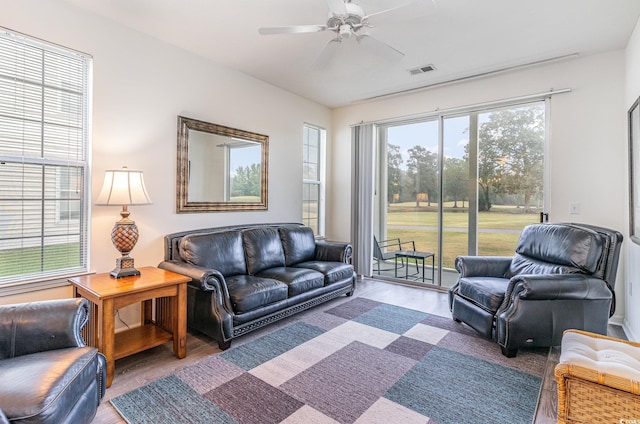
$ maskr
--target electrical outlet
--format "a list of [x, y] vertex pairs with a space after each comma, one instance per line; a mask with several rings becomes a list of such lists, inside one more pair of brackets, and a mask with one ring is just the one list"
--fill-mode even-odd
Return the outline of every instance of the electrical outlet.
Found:
[[580, 203], [576, 202], [574, 202], [570, 204], [570, 214], [580, 214]]

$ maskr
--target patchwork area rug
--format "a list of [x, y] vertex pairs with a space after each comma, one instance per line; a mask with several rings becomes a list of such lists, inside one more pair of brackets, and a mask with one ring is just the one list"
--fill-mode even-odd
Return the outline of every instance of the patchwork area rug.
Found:
[[504, 358], [497, 344], [479, 337], [469, 328], [450, 319], [357, 297], [332, 309], [307, 315], [287, 326], [259, 338], [210, 357], [170, 375], [111, 400], [112, 404], [128, 423], [169, 423], [408, 423], [532, 423], [549, 349], [521, 350], [515, 358]]

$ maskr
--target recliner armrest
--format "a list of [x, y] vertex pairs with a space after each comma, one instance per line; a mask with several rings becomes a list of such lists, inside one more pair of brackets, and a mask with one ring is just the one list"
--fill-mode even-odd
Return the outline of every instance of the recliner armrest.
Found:
[[515, 276], [511, 279], [505, 295], [505, 302], [509, 302], [515, 298], [531, 300], [586, 299], [611, 299], [611, 293], [604, 280], [583, 274], [526, 274]]
[[96, 376], [98, 387], [98, 405], [104, 397], [106, 390], [106, 357], [102, 353], [98, 353], [97, 358], [97, 363]]
[[82, 298], [73, 298], [69, 299], [50, 300], [0, 306], [0, 334], [4, 334], [0, 339], [0, 359], [10, 358], [38, 352], [74, 347], [84, 347], [85, 343], [81, 335], [81, 330], [88, 320], [89, 305], [87, 300]]
[[500, 256], [458, 256], [455, 261], [455, 268], [460, 273], [460, 277], [472, 277], [479, 276], [500, 278], [505, 276], [511, 264], [512, 257]]
[[317, 241], [316, 246], [315, 259], [321, 261], [328, 261], [348, 263], [352, 253], [352, 246], [348, 243], [344, 243], [321, 241]]

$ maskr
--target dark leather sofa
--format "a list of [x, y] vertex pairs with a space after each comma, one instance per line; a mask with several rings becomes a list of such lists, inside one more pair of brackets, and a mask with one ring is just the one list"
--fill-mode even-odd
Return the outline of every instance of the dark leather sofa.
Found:
[[350, 261], [352, 249], [350, 244], [316, 241], [312, 230], [303, 224], [261, 224], [224, 227], [195, 230], [165, 235], [165, 259], [158, 267], [192, 277], [188, 287], [187, 321], [189, 327], [205, 334], [217, 341], [221, 349], [227, 349], [234, 338], [278, 320], [345, 294], [349, 296], [355, 291], [356, 276]]
[[36, 302], [0, 306], [0, 423], [50, 423], [54, 424], [69, 423], [90, 423], [105, 392], [106, 371], [105, 358], [95, 348], [86, 346], [79, 332], [87, 321], [89, 309], [87, 300], [79, 298]]
[[609, 318], [615, 310], [615, 285], [622, 235], [617, 231], [591, 225], [570, 223], [532, 224], [523, 230], [513, 257], [501, 257], [461, 256], [456, 259], [455, 266], [460, 275], [458, 281], [449, 291], [449, 301], [453, 319], [468, 324], [486, 338], [495, 340], [501, 347], [503, 354], [508, 357], [516, 356], [519, 347], [541, 347], [560, 345], [564, 330], [572, 328], [606, 335]]

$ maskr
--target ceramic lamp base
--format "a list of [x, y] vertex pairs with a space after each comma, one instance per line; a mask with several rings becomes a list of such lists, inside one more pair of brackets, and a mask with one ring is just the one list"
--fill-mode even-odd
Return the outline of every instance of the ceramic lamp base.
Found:
[[116, 222], [111, 234], [111, 239], [114, 246], [122, 255], [120, 258], [116, 259], [116, 268], [110, 272], [110, 275], [117, 278], [140, 275], [140, 272], [134, 268], [134, 259], [129, 256], [129, 253], [133, 248], [137, 242], [139, 234], [138, 229], [134, 221], [128, 219], [129, 213], [127, 208], [124, 205], [121, 214], [122, 219]]

